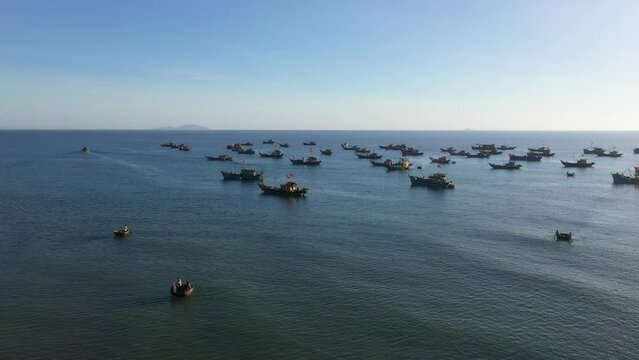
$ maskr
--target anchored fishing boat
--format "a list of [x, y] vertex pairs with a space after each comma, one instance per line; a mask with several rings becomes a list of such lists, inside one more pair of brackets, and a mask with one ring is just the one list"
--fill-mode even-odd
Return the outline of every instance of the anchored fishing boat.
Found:
[[445, 152], [451, 154], [457, 151], [456, 150], [454, 147], [448, 147], [446, 148], [440, 148], [440, 149], [441, 152]]
[[398, 162], [394, 163], [391, 159], [387, 159], [384, 163], [384, 165], [387, 169], [389, 171], [405, 170], [409, 170], [412, 165], [408, 159], [401, 158]]
[[421, 151], [417, 149], [412, 147], [409, 147], [401, 150], [402, 156], [422, 156], [424, 153]]
[[616, 150], [612, 150], [612, 151], [600, 153], [597, 154], [598, 157], [608, 157], [617, 158], [622, 156], [623, 154], [619, 152]]
[[518, 164], [513, 161], [510, 161], [503, 164], [497, 164], [489, 163], [492, 169], [496, 169], [513, 170], [517, 170], [521, 168], [523, 166], [520, 164]]
[[222, 154], [223, 155], [216, 156], [212, 156], [204, 155], [207, 160], [212, 161], [232, 161], [232, 157]]
[[596, 163], [592, 162], [588, 162], [587, 159], [580, 159], [575, 162], [572, 162], [560, 160], [564, 167], [571, 168], [587, 168], [591, 167]]
[[194, 290], [194, 286], [189, 282], [184, 283], [183, 285], [181, 281], [178, 277], [178, 281], [174, 282], [171, 287], [170, 290], [171, 295], [175, 297], [189, 297], [193, 294]]
[[278, 143], [279, 146], [283, 148], [288, 148], [289, 146], [289, 144], [287, 143]]
[[130, 234], [130, 230], [126, 224], [125, 224], [123, 228], [122, 229], [114, 230], [113, 233], [115, 237], [118, 237], [127, 236]]
[[344, 143], [340, 146], [345, 150], [351, 150], [353, 151], [357, 149], [358, 147], [356, 145], [352, 145], [347, 143]]
[[315, 141], [310, 141], [308, 142], [303, 142], [303, 145], [308, 146], [315, 146], [317, 145]]
[[251, 148], [242, 148], [236, 151], [239, 154], [253, 154], [257, 153]]
[[89, 151], [89, 147], [87, 145], [83, 145], [82, 149], [80, 150], [84, 153], [88, 153]]
[[174, 142], [168, 142], [170, 143], [165, 143], [161, 144], [161, 148], [162, 147], [177, 148], [179, 146]]
[[354, 149], [356, 153], [364, 154], [371, 153], [371, 150], [365, 147], [355, 147], [355, 149]]
[[481, 151], [479, 152], [474, 154], [472, 153], [466, 153], [466, 158], [488, 158], [490, 157], [490, 153], [489, 153]]
[[421, 177], [409, 175], [410, 180], [412, 186], [425, 186], [430, 188], [443, 189], [454, 189], [455, 185], [453, 181], [447, 179], [445, 174], [440, 173], [436, 173], [427, 177]]
[[624, 184], [639, 185], [639, 167], [634, 167], [635, 171], [634, 176], [625, 174], [620, 172], [612, 173], [613, 181], [614, 184]]
[[331, 156], [332, 154], [332, 150], [330, 149], [326, 149], [324, 150], [320, 150], [320, 153], [323, 155]]
[[449, 153], [450, 156], [467, 156], [469, 153], [467, 151], [463, 150], [459, 151], [454, 151]]
[[437, 158], [431, 157], [429, 155], [429, 159], [430, 159], [432, 163], [442, 164], [442, 165], [451, 163], [450, 162], [450, 159], [445, 156], [442, 156]]
[[498, 147], [497, 148], [497, 149], [502, 150], [513, 150], [517, 147], [515, 146], [502, 145]]
[[266, 194], [282, 196], [289, 197], [304, 197], [309, 190], [306, 188], [300, 188], [296, 182], [290, 181], [286, 183], [279, 186], [280, 187], [266, 185], [261, 182], [258, 185], [262, 191]]
[[274, 144], [274, 141], [271, 139], [264, 141], [261, 142], [264, 144]]
[[299, 165], [318, 166], [322, 161], [320, 160], [314, 156], [310, 156], [306, 158], [296, 159], [289, 159], [292, 164], [295, 165]]
[[471, 150], [486, 151], [491, 152], [497, 150], [495, 144], [478, 144], [471, 146]]
[[606, 152], [607, 151], [603, 148], [599, 147], [592, 147], [591, 145], [591, 147], [583, 149], [583, 154], [593, 154], [598, 155]]
[[380, 155], [374, 152], [370, 152], [372, 153], [356, 153], [356, 154], [359, 159], [379, 159], [383, 157], [383, 155]]
[[191, 146], [190, 146], [186, 144], [181, 144], [178, 146], [178, 150], [181, 151], [187, 151], [185, 152], [191, 151]]
[[512, 161], [541, 161], [542, 157], [541, 155], [534, 153], [529, 152], [525, 155], [521, 155], [509, 154], [509, 159]]
[[248, 181], [261, 180], [263, 177], [263, 171], [259, 171], [252, 169], [241, 169], [240, 172], [225, 171], [221, 171], [223, 176], [224, 180], [231, 180]]
[[390, 144], [388, 145], [379, 145], [379, 148], [386, 150], [394, 150], [399, 151], [404, 149], [408, 147], [404, 144]]
[[639, 154], [639, 148], [634, 148], [636, 149], [633, 149], [634, 154]]
[[[379, 161], [369, 160], [372, 165], [372, 166], [377, 167], [385, 167], [386, 165], [386, 161]], [[392, 161], [391, 162], [392, 164]]]
[[285, 155], [279, 150], [277, 149], [275, 150], [270, 152], [264, 153], [261, 152], [259, 153], [260, 157], [271, 158], [281, 158]]

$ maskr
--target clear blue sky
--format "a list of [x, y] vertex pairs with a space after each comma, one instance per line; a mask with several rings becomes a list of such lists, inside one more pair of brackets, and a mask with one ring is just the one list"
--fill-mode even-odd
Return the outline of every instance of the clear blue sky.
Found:
[[552, 129], [585, 129], [620, 130], [639, 129], [639, 1], [370, 1], [130, 1], [0, 0], [0, 128], [71, 128], [138, 129], [194, 123], [218, 129]]

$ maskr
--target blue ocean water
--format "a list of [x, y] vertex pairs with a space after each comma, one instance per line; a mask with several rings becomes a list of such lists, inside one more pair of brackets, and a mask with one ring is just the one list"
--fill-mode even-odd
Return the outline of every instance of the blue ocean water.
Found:
[[[1, 131], [0, 136], [0, 279], [7, 289], [0, 301], [0, 358], [172, 358], [338, 358], [342, 359], [505, 358], [574, 359], [637, 358], [639, 321], [639, 187], [612, 185], [611, 171], [620, 171], [639, 165], [639, 156], [631, 153], [639, 144], [639, 133], [589, 132], [378, 132], [216, 131], [192, 132], [136, 131]], [[444, 171], [458, 186], [445, 192], [411, 187], [405, 172], [387, 172], [338, 147], [344, 142], [371, 147], [395, 142], [422, 147], [427, 156], [412, 159], [427, 174]], [[520, 154], [528, 146], [549, 145], [557, 155], [537, 163], [525, 163], [520, 171], [492, 171], [487, 162], [506, 162], [506, 154], [487, 159], [452, 158], [457, 162], [438, 169], [426, 157], [440, 155], [439, 147], [468, 148], [478, 142], [516, 145]], [[256, 184], [223, 181], [219, 170], [236, 170], [246, 166], [265, 171], [265, 183], [282, 184], [288, 174], [310, 190], [306, 199], [287, 199], [262, 195]], [[576, 177], [567, 178], [559, 160], [575, 160], [590, 143], [623, 151], [623, 158], [596, 158], [593, 169], [575, 169]], [[282, 160], [230, 153], [224, 145], [252, 140], [256, 149], [272, 150], [260, 141], [269, 139], [292, 144]], [[328, 147], [335, 152], [318, 167], [292, 166], [287, 157], [307, 155]], [[170, 299], [168, 286], [178, 276], [192, 281], [197, 289], [192, 299]], [[180, 152], [158, 146], [171, 140], [191, 144], [192, 152]], [[556, 228], [576, 235], [573, 243], [555, 242], [552, 236]], [[205, 161], [204, 155], [232, 154], [234, 163]], [[133, 232], [128, 238], [114, 238], [111, 232], [127, 223]], [[312, 149], [301, 144], [309, 139], [319, 144]], [[379, 151], [397, 160], [399, 152]], [[79, 152], [84, 143], [90, 146], [89, 154]]]

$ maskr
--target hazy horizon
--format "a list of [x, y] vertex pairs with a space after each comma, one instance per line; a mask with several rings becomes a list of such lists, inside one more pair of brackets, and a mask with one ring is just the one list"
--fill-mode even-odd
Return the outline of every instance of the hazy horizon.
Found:
[[353, 1], [299, 2], [280, 1], [261, 3], [237, 1], [158, 3], [151, 1], [112, 3], [73, 0], [52, 2], [15, 2], [3, 5], [0, 22], [0, 129], [101, 130], [149, 130], [157, 127], [196, 124], [216, 130], [363, 130], [530, 131], [639, 131], [637, 100], [639, 93], [639, 3], [631, 1], [474, 1], [424, 2]]

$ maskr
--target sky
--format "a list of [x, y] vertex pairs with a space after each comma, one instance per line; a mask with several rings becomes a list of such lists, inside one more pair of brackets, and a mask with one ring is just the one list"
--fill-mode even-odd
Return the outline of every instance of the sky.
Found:
[[0, 0], [0, 129], [145, 129], [194, 123], [214, 129], [377, 130], [639, 130], [639, 0], [556, 0], [382, 1], [370, 0], [212, 1], [184, 0], [178, 1]]

